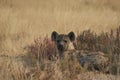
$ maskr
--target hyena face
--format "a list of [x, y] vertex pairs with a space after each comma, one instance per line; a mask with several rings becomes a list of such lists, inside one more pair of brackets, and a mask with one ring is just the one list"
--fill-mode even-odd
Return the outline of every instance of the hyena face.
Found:
[[72, 43], [75, 39], [75, 34], [72, 32], [71, 32], [67, 34], [59, 34], [55, 31], [53, 31], [51, 35], [52, 41], [54, 41], [56, 45], [59, 52], [63, 52], [69, 50], [74, 49], [74, 47]]

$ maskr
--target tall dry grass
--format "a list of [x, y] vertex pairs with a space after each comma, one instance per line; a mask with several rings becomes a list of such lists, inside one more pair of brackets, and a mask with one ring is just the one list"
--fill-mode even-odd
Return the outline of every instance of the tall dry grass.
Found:
[[[78, 36], [77, 46], [78, 49], [86, 50], [91, 51], [99, 51], [106, 52], [106, 54], [108, 54], [111, 60], [110, 67], [110, 72], [109, 74], [105, 74], [100, 72], [88, 72], [86, 68], [82, 68], [78, 61], [74, 57], [71, 61], [70, 56], [68, 56], [61, 60], [57, 59], [56, 56], [57, 53], [56, 52], [54, 43], [47, 37], [46, 37], [43, 39], [41, 39], [41, 37], [36, 38], [33, 43], [26, 48], [26, 55], [16, 57], [12, 56], [5, 56], [5, 55], [1, 58], [3, 59], [7, 62], [5, 64], [4, 61], [2, 61], [3, 65], [5, 65], [5, 69], [2, 69], [7, 71], [10, 70], [10, 72], [6, 77], [2, 76], [0, 77], [3, 79], [7, 80], [8, 76], [10, 79], [21, 80], [35, 79], [38, 80], [75, 80], [88, 80], [88, 79], [92, 80], [96, 79], [109, 80], [119, 80], [119, 58], [119, 49], [118, 45], [120, 45], [116, 43], [116, 41], [119, 42], [118, 39], [119, 39], [118, 34], [119, 36], [118, 30], [120, 29], [119, 26], [116, 30], [117, 32], [114, 31], [116, 35], [112, 40], [110, 39], [113, 37], [112, 32], [106, 36], [106, 33], [98, 34], [100, 35], [95, 35], [96, 37], [95, 39], [99, 40], [99, 38], [101, 42], [99, 43], [99, 41], [97, 42], [98, 44], [102, 44], [102, 48], [98, 47], [94, 48], [90, 46], [89, 46], [89, 42], [90, 43], [94, 41], [94, 36], [91, 32], [90, 34], [90, 30], [86, 31], [82, 31], [85, 32], [87, 32], [87, 35], [85, 33], [84, 37], [83, 34], [78, 34], [81, 35], [82, 35], [82, 37]], [[78, 45], [79, 42], [83, 41], [84, 39], [85, 38], [89, 38], [85, 40], [88, 40], [84, 42], [87, 44], [88, 44], [88, 47], [86, 48], [84, 48], [84, 44], [82, 47]], [[104, 40], [107, 40], [108, 44], [109, 43], [109, 41], [113, 42], [114, 44], [109, 44], [110, 46], [115, 48], [113, 50], [111, 47], [110, 49]], [[108, 52], [112, 50], [112, 54]], [[2, 72], [1, 70], [1, 74], [4, 74], [3, 70]], [[103, 39], [103, 38], [107, 38], [107, 39]], [[105, 49], [107, 48], [108, 47], [108, 48], [109, 49]], [[118, 50], [116, 50], [117, 47]], [[1, 66], [2, 68], [4, 67], [2, 66]], [[93, 45], [94, 47], [94, 42]], [[107, 46], [107, 47], [106, 47], [103, 46]], [[92, 38], [91, 36], [92, 34]], [[85, 36], [89, 36], [87, 37]], [[18, 66], [19, 65], [21, 66]]]
[[[65, 79], [71, 80], [69, 79], [84, 80], [93, 79], [112, 80], [116, 79], [115, 76], [102, 74], [103, 73], [97, 74], [93, 72], [83, 72], [86, 70], [81, 69], [80, 65], [76, 61], [74, 62], [68, 62], [66, 59], [62, 64], [68, 64], [64, 66], [60, 66], [61, 64], [59, 61], [54, 61], [54, 58], [52, 62], [44, 58], [43, 62], [41, 63], [29, 52], [27, 46], [30, 45], [32, 46], [33, 51], [30, 51], [37, 55], [40, 53], [52, 53], [48, 50], [54, 48], [54, 46], [50, 47], [48, 43], [44, 42], [42, 43], [38, 41], [38, 43], [34, 44], [34, 40], [38, 40], [35, 38], [41, 36], [41, 41], [47, 34], [49, 38], [52, 31], [55, 30], [61, 33], [66, 33], [70, 31], [72, 31], [76, 32], [76, 34], [83, 31], [83, 30], [90, 29], [98, 34], [102, 31], [107, 32], [111, 30], [111, 29], [115, 30], [120, 24], [120, 10], [119, 6], [120, 2], [119, 0], [90, 0], [92, 1], [86, 0], [0, 0], [0, 56], [0, 79], [3, 80], [57, 80], [61, 80]], [[38, 45], [38, 44], [42, 44], [42, 48]], [[116, 60], [114, 61], [116, 61], [115, 65], [118, 65]], [[119, 68], [114, 68], [116, 73], [116, 70]], [[72, 63], [76, 63], [74, 65], [70, 64]], [[51, 43], [50, 43], [51, 46], [53, 44]], [[118, 53], [120, 52], [117, 49]], [[67, 66], [70, 65], [71, 67]], [[45, 48], [44, 50], [42, 49]], [[47, 58], [46, 54], [45, 55]], [[51, 54], [50, 57], [51, 59]], [[112, 66], [115, 67], [117, 66]]]
[[[34, 37], [41, 35], [42, 36], [46, 36], [44, 35], [49, 34], [54, 30], [55, 30], [61, 33], [66, 33], [72, 30], [73, 31], [77, 32], [85, 30], [90, 28], [98, 33], [99, 33], [102, 31], [109, 31], [111, 28], [114, 29], [119, 25], [120, 19], [119, 11], [119, 7], [113, 6], [113, 5], [115, 1], [111, 2], [106, 0], [99, 0], [101, 1], [94, 0], [90, 1], [86, 0], [75, 0], [77, 1], [71, 0], [72, 1], [66, 0], [60, 0], [62, 1], [56, 0], [50, 0], [52, 1], [46, 0], [37, 0], [35, 1], [31, 0], [27, 1], [21, 0], [22, 1], [16, 0], [1, 0], [0, 7], [0, 35], [5, 37], [5, 35], [7, 39], [6, 40], [2, 40], [3, 48], [0, 49], [10, 49], [7, 51], [14, 51], [14, 53], [17, 53], [17, 49], [18, 50], [22, 47], [28, 44], [34, 39]], [[114, 9], [110, 8], [112, 7], [116, 8]], [[116, 0], [116, 2], [118, 2], [119, 3], [120, 2]], [[20, 50], [18, 53], [21, 53]], [[18, 38], [19, 40], [16, 39]]]

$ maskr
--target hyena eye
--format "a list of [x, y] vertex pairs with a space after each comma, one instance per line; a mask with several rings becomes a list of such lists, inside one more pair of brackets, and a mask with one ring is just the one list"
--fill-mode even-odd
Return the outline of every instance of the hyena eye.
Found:
[[64, 40], [65, 43], [67, 43], [67, 40]]

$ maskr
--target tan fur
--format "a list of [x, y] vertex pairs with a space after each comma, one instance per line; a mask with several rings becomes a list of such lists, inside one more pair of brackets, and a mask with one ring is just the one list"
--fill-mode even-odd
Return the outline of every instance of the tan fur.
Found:
[[75, 50], [75, 48], [72, 42], [70, 42], [69, 45], [68, 50]]

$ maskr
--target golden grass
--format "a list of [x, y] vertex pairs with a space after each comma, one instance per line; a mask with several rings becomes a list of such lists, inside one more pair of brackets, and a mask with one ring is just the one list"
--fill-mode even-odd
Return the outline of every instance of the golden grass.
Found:
[[[76, 71], [80, 65], [77, 65], [77, 63], [71, 64], [71, 67], [70, 65], [69, 67], [70, 63], [66, 62], [66, 59], [63, 60], [62, 63], [58, 60], [54, 61], [50, 61], [46, 60], [44, 61], [44, 65], [40, 67], [44, 67], [42, 68], [38, 67], [41, 66], [36, 64], [38, 63], [34, 62], [34, 66], [32, 62], [30, 62], [31, 60], [29, 56], [27, 59], [29, 60], [24, 60], [27, 58], [25, 56], [21, 57], [20, 56], [18, 57], [17, 58], [12, 56], [13, 57], [7, 57], [3, 56], [5, 57], [0, 57], [0, 79], [3, 80], [32, 80], [30, 79], [37, 80], [92, 80], [96, 79], [105, 80], [119, 80], [119, 75], [118, 77], [113, 75], [109, 75], [97, 72], [91, 72], [85, 71], [81, 69], [80, 70], [76, 72]], [[71, 72], [72, 70], [72, 74]]]
[[[10, 3], [14, 6], [10, 7], [8, 4], [8, 7], [1, 7], [0, 12], [1, 10], [1, 24], [4, 26], [10, 25], [7, 27], [10, 27], [10, 33], [13, 33], [26, 30], [26, 32], [36, 35], [36, 33], [39, 34], [43, 35], [44, 34], [50, 34], [53, 29], [58, 31], [62, 33], [65, 32], [63, 33], [70, 31], [70, 30], [79, 31], [86, 29], [91, 28], [94, 30], [98, 30], [95, 32], [99, 32], [103, 30], [106, 31], [107, 29], [107, 32], [110, 28], [114, 28], [118, 26], [119, 24], [119, 15], [118, 11], [115, 11], [110, 8], [104, 7], [96, 7], [97, 5], [88, 5], [82, 1], [81, 2], [77, 0], [76, 3], [74, 0], [68, 1], [70, 0], [61, 1], [55, 0], [57, 1], [52, 0], [52, 1], [48, 1], [41, 0], [37, 3], [37, 1], [35, 2], [33, 2], [33, 5], [30, 5], [30, 3], [31, 2], [32, 3], [32, 0], [31, 0], [27, 3], [28, 2], [22, 4], [25, 5], [22, 7], [17, 3]], [[93, 3], [88, 1], [89, 4], [92, 4]], [[35, 3], [39, 6], [35, 7]], [[22, 3], [23, 1], [17, 1]], [[15, 4], [17, 4], [19, 5], [18, 6], [16, 5], [15, 7]], [[39, 4], [40, 2], [40, 6]], [[29, 7], [26, 7], [27, 6]]]
[[[26, 70], [27, 70], [24, 64], [27, 65], [26, 62], [24, 63], [23, 58], [19, 60], [17, 58], [13, 58], [14, 55], [22, 54], [26, 54], [26, 49], [25, 51], [26, 46], [32, 43], [34, 39], [34, 38], [39, 36], [43, 37], [46, 35], [50, 36], [51, 32], [55, 30], [61, 33], [68, 33], [69, 31], [73, 31], [76, 33], [90, 28], [94, 31], [98, 33], [102, 31], [109, 31], [111, 28], [114, 29], [120, 25], [120, 10], [119, 6], [120, 2], [119, 0], [90, 0], [92, 1], [86, 0], [0, 0], [0, 55], [7, 55], [12, 56], [12, 58], [4, 57], [0, 57], [0, 79], [3, 80], [32, 80], [30, 79], [38, 80], [38, 78], [41, 80], [47, 80], [47, 79], [51, 74], [46, 71], [39, 71], [39, 69], [32, 73], [29, 78], [27, 77]], [[80, 80], [87, 80], [89, 79], [94, 80], [99, 77], [101, 77], [100, 80], [102, 77], [102, 80], [107, 80], [108, 76], [103, 74], [97, 74], [90, 72], [91, 73], [87, 72], [82, 74], [77, 75], [77, 79]], [[66, 75], [62, 74], [57, 65], [56, 63], [54, 67], [55, 71], [56, 74], [49, 79], [54, 80], [52, 79], [57, 80], [61, 78], [60, 76], [64, 76]], [[24, 58], [29, 60], [26, 61], [28, 61], [27, 63], [34, 64], [29, 62], [32, 61], [27, 57]], [[37, 77], [35, 76], [33, 75], [37, 75]], [[113, 78], [110, 80], [114, 80]], [[54, 64], [54, 61], [53, 63], [50, 64]]]
[[[118, 27], [120, 20], [119, 9], [115, 8], [118, 10], [113, 10], [110, 5], [107, 1], [104, 2], [103, 0], [97, 2], [96, 0], [91, 1], [85, 0], [86, 1], [81, 0], [73, 1], [75, 0], [68, 1], [70, 0], [60, 1], [56, 0], [48, 1], [50, 0], [44, 1], [45, 0], [35, 1], [31, 1], [33, 0], [27, 1], [21, 1], [11, 0], [11, 2], [6, 0], [2, 1], [1, 0], [0, 15], [0, 36], [4, 36], [5, 40], [1, 40], [5, 42], [0, 43], [3, 44], [2, 49], [13, 49], [15, 52], [20, 49], [15, 50], [17, 49], [16, 48], [22, 47], [27, 44], [33, 41], [34, 37], [39, 36], [44, 36], [48, 34], [50, 37], [51, 32], [54, 30], [55, 30], [61, 33], [67, 33], [70, 31], [75, 31], [76, 33], [90, 28], [98, 33], [99, 33], [102, 31], [109, 31], [111, 28], [114, 29], [117, 27]], [[105, 3], [108, 3], [106, 6]]]

